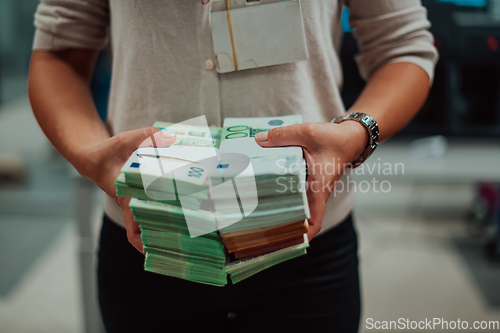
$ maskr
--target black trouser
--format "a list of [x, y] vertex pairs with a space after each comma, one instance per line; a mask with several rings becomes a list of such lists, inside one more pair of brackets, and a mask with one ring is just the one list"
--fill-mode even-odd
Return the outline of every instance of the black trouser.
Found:
[[98, 275], [99, 301], [105, 326], [108, 333], [141, 332], [314, 332], [357, 332], [360, 314], [360, 301], [356, 234], [350, 216], [341, 224], [312, 240], [307, 254], [272, 267], [234, 285], [230, 284], [224, 287], [214, 287], [143, 271], [144, 257], [127, 240], [125, 230], [111, 221], [105, 215], [100, 240]]

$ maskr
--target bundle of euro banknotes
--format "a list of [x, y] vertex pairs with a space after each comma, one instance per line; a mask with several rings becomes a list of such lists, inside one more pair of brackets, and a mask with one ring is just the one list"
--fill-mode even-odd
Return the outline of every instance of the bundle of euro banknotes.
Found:
[[250, 118], [225, 118], [224, 128], [208, 127], [204, 116], [178, 124], [157, 122], [153, 125], [162, 130], [173, 132], [177, 135], [175, 143], [168, 148], [144, 147], [135, 151], [123, 167], [122, 172], [116, 181], [117, 195], [131, 198], [130, 207], [136, 221], [140, 224], [145, 256], [145, 270], [196, 282], [220, 286], [226, 285], [229, 277], [232, 283], [236, 283], [274, 265], [306, 253], [309, 211], [305, 189], [306, 167], [301, 147], [261, 148], [253, 138], [256, 133], [269, 130], [276, 127], [301, 123], [301, 115], [278, 117]]

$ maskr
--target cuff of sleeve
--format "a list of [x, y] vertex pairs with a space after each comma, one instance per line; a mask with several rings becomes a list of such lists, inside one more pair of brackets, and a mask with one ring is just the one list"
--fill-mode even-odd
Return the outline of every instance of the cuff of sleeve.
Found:
[[33, 50], [50, 50], [54, 51], [66, 49], [70, 48], [91, 49], [95, 49], [99, 50], [105, 47], [107, 43], [107, 39], [103, 41], [96, 42], [84, 41], [69, 38], [62, 36], [57, 35], [38, 28], [35, 33], [33, 45]]
[[428, 59], [416, 56], [408, 55], [404, 55], [392, 59], [385, 64], [396, 63], [411, 63], [416, 65], [423, 69], [427, 74], [429, 78], [429, 85], [432, 86], [434, 77], [434, 74], [435, 62]]

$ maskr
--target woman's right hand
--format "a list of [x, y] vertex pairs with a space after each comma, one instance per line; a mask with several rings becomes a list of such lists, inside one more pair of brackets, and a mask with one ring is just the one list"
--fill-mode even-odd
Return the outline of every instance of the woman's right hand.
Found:
[[120, 206], [123, 211], [128, 240], [136, 249], [143, 253], [143, 245], [141, 240], [139, 224], [135, 222], [129, 206], [130, 198], [116, 196], [116, 188], [115, 181], [120, 174], [120, 170], [135, 150], [140, 147], [167, 147], [171, 145], [175, 142], [176, 137], [175, 133], [162, 131], [154, 127], [144, 128], [120, 133], [99, 144], [87, 148], [80, 153], [81, 158], [77, 164], [77, 169], [82, 175], [91, 180], [96, 184]]

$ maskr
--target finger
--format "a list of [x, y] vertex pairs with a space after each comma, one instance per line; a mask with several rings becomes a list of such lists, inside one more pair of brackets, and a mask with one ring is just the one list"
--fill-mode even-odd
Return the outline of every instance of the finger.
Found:
[[159, 132], [158, 132], [154, 135], [155, 141], [157, 147], [168, 147], [170, 146], [175, 142], [176, 138], [176, 134], [173, 132], [163, 131]]
[[162, 131], [159, 129], [152, 126], [151, 127], [143, 128], [138, 129], [125, 132], [119, 134], [124, 136], [126, 145], [134, 150], [141, 146], [152, 146], [152, 141], [151, 137], [156, 133]]
[[308, 221], [309, 225], [309, 229], [307, 235], [309, 240], [313, 239], [321, 230], [322, 225], [322, 221], [324, 213], [324, 209], [325, 205], [318, 201], [314, 201], [316, 202], [310, 202], [309, 206], [311, 210], [311, 217]]
[[119, 139], [128, 151], [133, 151], [139, 147], [150, 147], [155, 145], [156, 138], [161, 144], [168, 143], [173, 143], [175, 140], [175, 133], [163, 131], [155, 127], [151, 126], [151, 127], [137, 129], [131, 131], [123, 132], [117, 135]]
[[304, 124], [294, 125], [279, 127], [269, 130], [271, 131], [257, 133], [255, 136], [255, 139], [258, 144], [263, 147], [274, 147], [295, 146], [299, 146], [306, 147], [312, 137], [312, 133], [314, 132], [314, 123], [306, 123]]
[[141, 238], [141, 234], [139, 233], [140, 234], [134, 233], [136, 234], [131, 235], [131, 237], [128, 237], [128, 239], [131, 245], [133, 245], [135, 249], [136, 249], [145, 256], [145, 252], [143, 250], [143, 244]]
[[132, 245], [140, 252], [144, 255], [146, 254], [143, 251], [143, 244], [142, 242], [140, 233], [138, 234], [133, 234], [129, 236], [127, 236], [128, 240], [130, 243]]
[[144, 254], [143, 249], [143, 245], [141, 237], [141, 232], [139, 223], [134, 220], [134, 217], [128, 205], [124, 210], [124, 217], [125, 221], [127, 238], [130, 244], [131, 244], [140, 252]]
[[174, 143], [176, 139], [176, 134], [172, 132], [164, 131], [160, 131], [156, 132], [141, 143], [139, 147], [168, 147]]
[[307, 195], [308, 199], [309, 209], [311, 213], [311, 217], [308, 220], [309, 226], [309, 230], [307, 234], [309, 240], [313, 239], [313, 237], [317, 235], [321, 230], [323, 217], [324, 215], [325, 206], [328, 196], [321, 192], [314, 190], [308, 189]]

